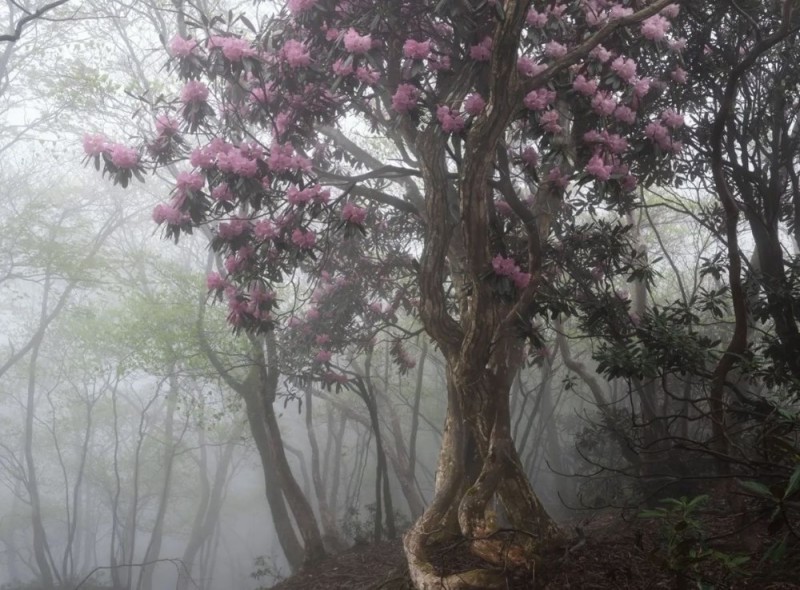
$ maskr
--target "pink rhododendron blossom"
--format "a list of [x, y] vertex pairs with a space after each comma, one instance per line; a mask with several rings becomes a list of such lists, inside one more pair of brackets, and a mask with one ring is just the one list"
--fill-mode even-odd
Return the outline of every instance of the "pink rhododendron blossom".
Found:
[[232, 201], [234, 197], [230, 188], [227, 183], [222, 183], [212, 188], [211, 195], [214, 200], [224, 202], [228, 202]]
[[668, 41], [668, 45], [671, 50], [675, 52], [679, 53], [683, 52], [686, 48], [688, 43], [686, 38], [679, 38]]
[[83, 137], [83, 149], [87, 156], [96, 156], [102, 154], [107, 148], [108, 142], [104, 135], [100, 134], [85, 134]]
[[645, 136], [649, 138], [657, 144], [662, 150], [669, 151], [672, 149], [672, 143], [668, 128], [657, 122], [650, 122], [645, 128]]
[[535, 62], [534, 60], [525, 56], [521, 56], [517, 62], [517, 69], [521, 75], [528, 77], [532, 77], [537, 75], [547, 69], [547, 65], [545, 64]]
[[609, 116], [613, 114], [617, 107], [617, 102], [614, 98], [610, 96], [608, 92], [602, 91], [598, 91], [591, 103], [592, 109], [598, 114], [602, 116]]
[[650, 90], [652, 81], [650, 78], [642, 78], [632, 82], [635, 96], [639, 98], [642, 98], [648, 94]]
[[188, 221], [190, 217], [174, 207], [164, 204], [159, 204], [154, 209], [152, 215], [153, 220], [158, 224], [166, 222], [171, 225], [180, 225]]
[[588, 54], [593, 58], [602, 63], [607, 62], [612, 56], [611, 52], [601, 45], [598, 45]]
[[360, 225], [364, 223], [368, 212], [366, 208], [359, 207], [351, 202], [348, 202], [343, 206], [341, 215], [342, 219], [348, 222]]
[[202, 174], [183, 171], [177, 174], [176, 184], [178, 188], [183, 191], [189, 190], [190, 191], [198, 191], [202, 189], [205, 183], [205, 178]]
[[363, 54], [368, 52], [371, 48], [372, 44], [372, 40], [370, 35], [360, 35], [355, 29], [351, 28], [344, 35], [343, 39], [345, 50], [354, 54]]
[[531, 26], [538, 28], [544, 28], [547, 23], [548, 17], [547, 13], [543, 12], [539, 12], [531, 7], [528, 12], [526, 16], [526, 23]]
[[622, 122], [630, 124], [634, 123], [636, 119], [636, 112], [629, 107], [625, 105], [619, 105], [615, 110], [613, 114], [614, 118]]
[[318, 351], [314, 359], [315, 362], [322, 364], [327, 363], [331, 360], [332, 356], [331, 352], [323, 349]]
[[312, 249], [316, 242], [316, 234], [312, 231], [303, 231], [299, 229], [295, 229], [292, 234], [291, 238], [293, 243], [297, 246], [303, 249]]
[[619, 57], [611, 62], [611, 69], [616, 73], [618, 77], [627, 82], [629, 82], [636, 76], [637, 64], [633, 59], [626, 59], [623, 57]]
[[252, 103], [263, 104], [269, 104], [275, 97], [275, 92], [272, 84], [269, 84], [263, 87], [255, 87], [250, 90], [250, 100]]
[[181, 101], [185, 103], [202, 103], [207, 101], [209, 95], [209, 91], [205, 84], [196, 80], [189, 80], [184, 86], [181, 92]]
[[619, 4], [615, 4], [609, 9], [608, 15], [610, 20], [618, 20], [624, 18], [633, 14], [633, 9], [629, 7], [625, 7]]
[[250, 225], [249, 220], [236, 218], [226, 222], [220, 223], [217, 229], [218, 236], [224, 240], [230, 240], [238, 237], [244, 234], [248, 230]]
[[265, 240], [272, 239], [278, 236], [278, 231], [274, 224], [269, 220], [260, 220], [255, 225], [253, 231], [254, 236], [259, 240]]
[[673, 18], [677, 17], [680, 11], [680, 4], [670, 4], [660, 11], [661, 15], [667, 18]]
[[486, 36], [481, 42], [470, 47], [470, 55], [471, 59], [481, 62], [490, 60], [492, 48], [492, 37]]
[[123, 169], [131, 169], [136, 167], [139, 162], [139, 154], [135, 149], [119, 144], [112, 144], [109, 148], [112, 163], [118, 168]]
[[476, 116], [480, 114], [486, 106], [486, 102], [480, 94], [476, 93], [472, 93], [465, 98], [463, 105], [465, 112], [471, 115]]
[[500, 255], [496, 255], [492, 260], [492, 267], [496, 275], [510, 278], [518, 289], [524, 289], [529, 283], [531, 276], [529, 273], [522, 272], [520, 268], [512, 258], [506, 258]]
[[206, 147], [207, 148], [195, 148], [190, 155], [190, 163], [193, 167], [205, 169], [211, 169], [215, 164], [216, 154]]
[[281, 50], [282, 55], [285, 61], [293, 68], [307, 67], [311, 62], [311, 58], [307, 48], [302, 42], [292, 39], [285, 42]]
[[559, 21], [567, 9], [566, 5], [562, 3], [555, 3], [557, 4], [552, 4], [548, 6], [548, 13], [556, 19]]
[[564, 56], [567, 52], [567, 47], [564, 45], [555, 41], [549, 41], [545, 46], [545, 54], [556, 59]]
[[222, 52], [225, 58], [232, 62], [238, 62], [247, 57], [251, 57], [255, 55], [255, 51], [245, 39], [233, 37], [226, 37], [221, 45]]
[[392, 108], [397, 112], [401, 114], [405, 114], [415, 109], [420, 95], [420, 90], [411, 84], [400, 84], [392, 98]]
[[178, 121], [166, 114], [161, 114], [157, 116], [155, 121], [156, 131], [159, 135], [170, 136], [176, 135], [180, 129], [180, 125]]
[[539, 111], [546, 109], [556, 98], [556, 92], [545, 88], [539, 88], [528, 93], [525, 97], [523, 103], [526, 108], [530, 110]]
[[586, 96], [594, 96], [598, 88], [598, 80], [588, 80], [582, 75], [578, 75], [573, 82], [573, 89], [577, 92]]
[[229, 151], [231, 152], [218, 154], [217, 159], [217, 166], [220, 171], [236, 174], [243, 177], [251, 178], [257, 175], [258, 171], [258, 162], [245, 156], [238, 151]]
[[550, 110], [543, 113], [539, 116], [539, 123], [546, 132], [553, 134], [558, 134], [563, 130], [559, 123], [560, 121], [560, 113], [556, 110]]
[[302, 206], [312, 202], [327, 203], [330, 196], [330, 191], [322, 189], [319, 185], [315, 184], [300, 190], [297, 186], [291, 186], [287, 191], [287, 201], [294, 206]]
[[606, 181], [609, 180], [612, 172], [612, 166], [605, 163], [603, 157], [596, 153], [588, 162], [586, 168], [586, 172], [591, 175], [602, 181]]
[[328, 371], [322, 375], [322, 380], [329, 384], [345, 384], [349, 382], [349, 377], [346, 375], [338, 373], [332, 371]]
[[664, 17], [660, 15], [654, 15], [642, 21], [641, 28], [641, 32], [644, 37], [650, 40], [655, 41], [663, 39], [670, 27], [670, 22]]
[[414, 60], [421, 60], [426, 59], [429, 57], [431, 49], [431, 40], [417, 41], [413, 39], [407, 39], [403, 46], [403, 53], [406, 58]]
[[219, 290], [223, 289], [228, 285], [226, 281], [221, 277], [219, 273], [215, 272], [212, 272], [207, 275], [206, 279], [207, 289], [210, 290]]
[[331, 338], [328, 334], [320, 334], [315, 337], [315, 342], [316, 344], [321, 346], [326, 344], [330, 342]]
[[288, 0], [287, 5], [288, 8], [291, 13], [296, 15], [306, 11], [312, 8], [316, 4], [318, 0]]
[[437, 56], [432, 56], [429, 59], [429, 68], [434, 71], [446, 71], [450, 70], [452, 66], [450, 56], [444, 55]]
[[344, 77], [349, 75], [353, 73], [354, 67], [352, 61], [339, 58], [332, 65], [332, 69], [334, 73], [338, 76]]
[[177, 57], [187, 57], [192, 54], [198, 43], [192, 39], [187, 39], [180, 36], [174, 36], [170, 42], [169, 46], [169, 50], [172, 56]]
[[436, 113], [443, 130], [447, 133], [460, 133], [464, 128], [465, 122], [462, 116], [457, 111], [453, 111], [448, 107], [443, 105], [438, 107]]
[[306, 158], [296, 154], [293, 146], [288, 143], [284, 144], [276, 143], [270, 147], [270, 154], [267, 163], [270, 169], [274, 172], [282, 172], [303, 170], [306, 171], [311, 171], [311, 162]]
[[668, 127], [674, 129], [682, 127], [685, 123], [685, 120], [683, 116], [672, 109], [667, 109], [661, 114], [661, 118], [664, 124]]
[[685, 84], [687, 82], [688, 78], [686, 71], [682, 67], [677, 67], [670, 74], [671, 79], [681, 84]]
[[360, 66], [355, 70], [355, 75], [358, 80], [364, 84], [369, 85], [375, 85], [380, 79], [380, 72], [377, 71], [367, 66]]

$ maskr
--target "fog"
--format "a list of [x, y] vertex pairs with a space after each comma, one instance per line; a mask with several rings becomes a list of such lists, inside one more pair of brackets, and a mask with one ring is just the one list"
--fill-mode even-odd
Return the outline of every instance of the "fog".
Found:
[[[572, 59], [565, 46], [537, 35], [561, 34], [564, 21], [589, 28], [588, 5], [626, 13], [649, 3], [534, 3], [530, 13], [505, 16], [503, 2], [473, 3], [419, 3], [433, 21], [400, 10], [360, 14], [358, 2], [5, 0], [0, 8], [0, 590], [249, 590], [323, 587], [339, 556], [383, 550], [400, 564], [386, 571], [366, 553], [361, 565], [397, 588], [532, 587], [540, 567], [560, 589], [569, 573], [581, 587], [585, 550], [608, 583], [642, 588], [649, 577], [681, 589], [755, 580], [798, 548], [800, 337], [799, 57], [793, 45], [750, 70], [733, 68], [747, 47], [762, 47], [741, 31], [781, 23], [772, 6], [737, 8], [738, 28], [714, 12], [742, 41], [700, 31], [704, 16], [699, 2], [682, 22], [677, 6], [631, 20], [646, 42], [633, 50], [640, 68], [669, 69], [639, 80], [634, 61], [600, 59], [588, 49], [540, 85], [531, 59]], [[520, 20], [509, 94], [520, 99], [499, 131], [474, 132], [504, 108], [494, 92], [491, 34], [501, 34], [507, 18]], [[611, 134], [638, 108], [650, 118], [627, 137]], [[610, 86], [596, 95], [614, 108], [586, 99], [598, 89], [579, 70]], [[394, 30], [407, 19], [423, 22], [413, 35]], [[608, 564], [607, 539], [627, 541]], [[713, 65], [729, 86], [701, 78]], [[622, 56], [630, 40], [620, 33], [613, 52]], [[322, 39], [333, 44], [329, 55], [315, 52]], [[464, 89], [450, 67], [466, 71]]]

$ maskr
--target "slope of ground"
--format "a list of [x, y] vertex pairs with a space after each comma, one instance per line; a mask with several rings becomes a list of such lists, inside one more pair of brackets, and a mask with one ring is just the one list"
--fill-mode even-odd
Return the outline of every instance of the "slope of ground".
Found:
[[[541, 571], [527, 573], [524, 580], [518, 575], [508, 579], [508, 589], [539, 588], [549, 590], [573, 589], [588, 590], [628, 590], [697, 588], [779, 590], [800, 589], [800, 547], [790, 547], [778, 563], [761, 563], [761, 556], [770, 543], [763, 523], [758, 522], [743, 526], [740, 519], [721, 511], [712, 511], [701, 516], [710, 541], [705, 547], [717, 552], [681, 555], [680, 549], [667, 550], [668, 542], [659, 523], [634, 518], [629, 521], [610, 515], [571, 528], [572, 535], [563, 545], [549, 551]], [[273, 590], [411, 590], [400, 540], [352, 548], [276, 585]], [[443, 573], [465, 570], [479, 565], [461, 544], [448, 547], [439, 547], [433, 554], [434, 565]], [[725, 563], [725, 559], [744, 555], [749, 559], [737, 567]], [[674, 570], [684, 568], [690, 575], [680, 580]]]

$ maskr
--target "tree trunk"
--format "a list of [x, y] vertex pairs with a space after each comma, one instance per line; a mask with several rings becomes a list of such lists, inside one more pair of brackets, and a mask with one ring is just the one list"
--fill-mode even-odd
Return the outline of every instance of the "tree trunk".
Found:
[[266, 496], [272, 517], [277, 537], [292, 571], [299, 570], [303, 562], [303, 548], [298, 539], [294, 529], [284, 501], [283, 493], [276, 476], [276, 470], [264, 421], [264, 411], [262, 401], [257, 391], [250, 389], [242, 389], [242, 396], [246, 409], [249, 426], [260, 457], [264, 479]]

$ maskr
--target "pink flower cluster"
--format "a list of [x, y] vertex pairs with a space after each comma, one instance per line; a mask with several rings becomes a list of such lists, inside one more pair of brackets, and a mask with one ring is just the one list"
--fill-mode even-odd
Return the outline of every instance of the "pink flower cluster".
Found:
[[620, 135], [611, 133], [606, 130], [599, 132], [595, 130], [590, 130], [584, 134], [583, 138], [587, 143], [605, 145], [613, 154], [622, 154], [628, 147], [628, 141]]
[[553, 134], [558, 134], [563, 130], [560, 124], [560, 113], [554, 109], [553, 110], [549, 110], [539, 115], [539, 123], [545, 132]]
[[573, 89], [579, 93], [589, 97], [594, 96], [598, 88], [598, 81], [593, 79], [588, 81], [584, 75], [578, 75], [573, 82]]
[[272, 221], [268, 220], [260, 220], [254, 225], [253, 233], [256, 239], [263, 241], [270, 239], [273, 239], [278, 236], [278, 229]]
[[161, 114], [156, 117], [155, 123], [156, 131], [159, 135], [170, 136], [178, 134], [180, 129], [180, 125], [178, 121], [167, 114]]
[[615, 59], [611, 64], [611, 68], [617, 75], [620, 78], [626, 82], [631, 82], [636, 77], [637, 63], [632, 59], [627, 59], [620, 56]]
[[368, 211], [366, 208], [359, 207], [351, 202], [348, 202], [343, 206], [341, 215], [342, 219], [347, 222], [362, 225], [366, 218]]
[[171, 225], [180, 225], [189, 221], [189, 216], [173, 206], [165, 204], [159, 204], [153, 209], [152, 218], [156, 224], [160, 224], [166, 222]]
[[274, 172], [301, 171], [311, 171], [311, 161], [308, 159], [295, 153], [293, 146], [288, 143], [284, 144], [274, 143], [271, 147], [269, 156], [267, 162], [270, 169]]
[[530, 26], [537, 28], [543, 28], [546, 26], [548, 19], [548, 14], [545, 12], [539, 12], [531, 7], [528, 12], [526, 16], [526, 23]]
[[133, 169], [139, 164], [139, 155], [136, 149], [119, 144], [113, 144], [108, 147], [112, 163], [119, 169]]
[[291, 239], [295, 245], [302, 249], [309, 249], [313, 248], [316, 242], [316, 235], [312, 230], [304, 231], [298, 228], [293, 231]]
[[405, 114], [415, 109], [420, 95], [420, 90], [416, 87], [410, 84], [400, 84], [392, 97], [392, 108], [397, 112], [401, 114]]
[[187, 39], [180, 36], [174, 36], [170, 42], [169, 49], [170, 53], [175, 57], [187, 57], [192, 54], [198, 43], [192, 39]]
[[181, 92], [181, 101], [187, 104], [205, 103], [207, 100], [209, 95], [209, 91], [206, 85], [196, 80], [189, 80], [184, 86]]
[[224, 240], [232, 240], [241, 236], [248, 232], [250, 228], [250, 220], [243, 218], [233, 218], [226, 222], [220, 223], [217, 229], [217, 233], [220, 238]]
[[322, 349], [317, 352], [313, 362], [321, 364], [327, 363], [331, 360], [332, 356], [332, 352]]
[[476, 93], [472, 93], [465, 98], [463, 105], [465, 111], [469, 114], [475, 116], [480, 114], [486, 106], [486, 102], [480, 94]]
[[285, 42], [281, 50], [282, 58], [288, 63], [291, 68], [297, 68], [310, 66], [311, 58], [307, 47], [302, 42], [292, 39]]
[[436, 113], [443, 130], [447, 133], [453, 133], [457, 134], [464, 130], [465, 123], [464, 118], [456, 111], [451, 110], [449, 107], [443, 105], [438, 107]]
[[545, 64], [535, 62], [534, 60], [526, 56], [522, 56], [518, 58], [517, 65], [517, 70], [522, 76], [529, 77], [533, 77], [547, 69], [547, 65]]
[[588, 161], [586, 168], [586, 172], [602, 181], [606, 181], [610, 179], [614, 166], [610, 163], [606, 163], [600, 154], [596, 154]]
[[177, 174], [177, 183], [176, 181], [177, 188], [181, 191], [198, 191], [202, 189], [205, 183], [205, 179], [202, 174], [183, 171]]
[[431, 40], [419, 41], [411, 39], [407, 39], [404, 44], [403, 49], [403, 53], [406, 58], [414, 60], [422, 60], [426, 59], [430, 56], [431, 48]]
[[289, 10], [292, 14], [299, 14], [308, 10], [312, 8], [317, 2], [317, 0], [288, 0], [287, 6]]
[[372, 40], [370, 35], [360, 35], [355, 29], [351, 28], [345, 34], [343, 39], [345, 50], [354, 54], [363, 54], [369, 52], [372, 46]]
[[245, 39], [234, 37], [223, 37], [219, 43], [219, 47], [226, 59], [232, 62], [239, 62], [246, 57], [251, 57], [255, 55], [255, 51]]
[[294, 206], [303, 206], [313, 201], [318, 203], [325, 204], [329, 201], [330, 195], [330, 190], [323, 190], [320, 185], [314, 184], [302, 190], [296, 186], [289, 187], [287, 194], [287, 201]]
[[646, 38], [653, 41], [657, 41], [664, 38], [671, 25], [669, 21], [664, 16], [658, 15], [654, 15], [642, 21], [641, 28], [641, 33]]
[[549, 105], [553, 103], [556, 97], [556, 92], [545, 88], [539, 88], [528, 93], [525, 97], [523, 103], [528, 110], [539, 111], [546, 109]]
[[258, 161], [248, 157], [239, 150], [234, 149], [227, 152], [221, 152], [217, 154], [217, 167], [221, 172], [232, 173], [243, 177], [250, 178], [257, 176], [258, 172]]
[[489, 61], [491, 57], [492, 47], [492, 38], [486, 35], [481, 42], [470, 47], [470, 55], [471, 59], [481, 62]]
[[84, 134], [82, 142], [84, 151], [88, 156], [97, 156], [102, 154], [107, 149], [108, 141], [104, 135], [100, 134]]
[[522, 271], [513, 258], [506, 258], [500, 255], [496, 255], [492, 260], [492, 267], [496, 275], [510, 278], [518, 289], [524, 289], [529, 283], [531, 278], [531, 274]]

